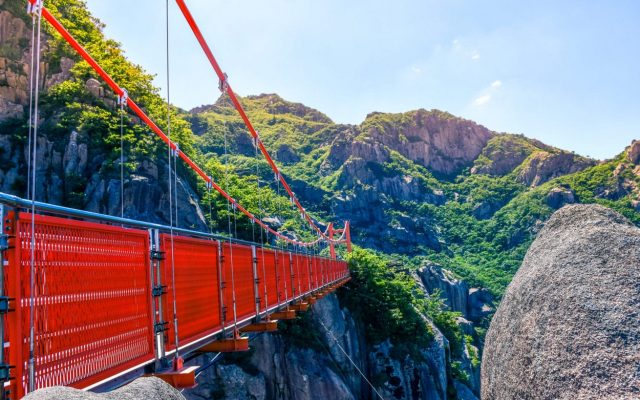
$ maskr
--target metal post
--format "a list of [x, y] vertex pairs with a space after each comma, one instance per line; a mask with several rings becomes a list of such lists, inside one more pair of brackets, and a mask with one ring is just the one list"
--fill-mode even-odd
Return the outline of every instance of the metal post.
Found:
[[152, 293], [154, 297], [153, 306], [154, 304], [154, 313], [155, 317], [154, 330], [156, 346], [156, 357], [161, 363], [165, 359], [166, 353], [164, 335], [166, 328], [166, 323], [164, 320], [164, 314], [162, 296], [166, 293], [165, 288], [162, 284], [161, 271], [160, 263], [163, 257], [160, 248], [159, 230], [155, 229], [149, 229], [152, 271], [152, 282], [154, 282]]
[[281, 303], [281, 299], [280, 282], [280, 270], [278, 254], [278, 250], [276, 248], [274, 252], [275, 263], [276, 285], [277, 305], [278, 307]]
[[[285, 299], [285, 303], [288, 303], [288, 294], [287, 285], [286, 272], [285, 274], [283, 269], [283, 275], [284, 289]], [[283, 254], [284, 252], [284, 250], [282, 250]], [[284, 254], [283, 255], [283, 260], [284, 258]], [[278, 267], [280, 268], [280, 264]]]
[[[301, 253], [297, 253], [296, 256], [296, 273], [298, 284], [298, 297], [300, 298], [302, 295], [302, 286], [301, 282], [300, 265], [300, 259]], [[300, 251], [299, 247], [297, 251]]]
[[260, 304], [261, 300], [259, 294], [259, 279], [257, 269], [258, 260], [257, 258], [256, 245], [251, 246], [252, 252], [252, 264], [253, 268], [254, 288], [254, 293], [256, 312], [256, 317], [259, 321], [260, 317]]
[[308, 264], [308, 284], [309, 292], [313, 290], [312, 275], [313, 277], [313, 259], [315, 259], [315, 255], [313, 258], [309, 254], [307, 258]]
[[226, 323], [226, 311], [224, 295], [224, 290], [226, 286], [223, 273], [224, 262], [223, 243], [219, 240], [217, 241], [218, 251], [218, 280], [220, 312], [220, 315], [222, 327], [222, 333], [224, 337]]
[[0, 400], [5, 400], [6, 396], [4, 385], [4, 383], [10, 379], [9, 366], [5, 362], [5, 344], [4, 340], [5, 336], [5, 315], [8, 311], [9, 305], [9, 299], [5, 296], [4, 289], [4, 276], [5, 264], [4, 253], [8, 248], [8, 235], [5, 234], [4, 226], [5, 210], [5, 206], [0, 203], [0, 387]]
[[296, 291], [294, 279], [295, 277], [293, 267], [293, 256], [291, 252], [289, 252], [289, 259], [290, 273], [292, 292], [292, 300], [295, 300], [296, 295]]

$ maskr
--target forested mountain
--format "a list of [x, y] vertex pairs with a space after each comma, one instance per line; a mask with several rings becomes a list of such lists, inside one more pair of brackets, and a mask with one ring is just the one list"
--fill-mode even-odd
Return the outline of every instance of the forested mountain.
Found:
[[[495, 132], [476, 123], [438, 110], [416, 110], [398, 114], [373, 112], [359, 125], [338, 125], [321, 112], [271, 93], [241, 98], [243, 106], [305, 207], [321, 221], [351, 221], [352, 237], [359, 249], [351, 256], [353, 283], [338, 296], [361, 340], [357, 351], [363, 364], [372, 366], [371, 358], [381, 351], [396, 371], [405, 370], [396, 387], [388, 369], [367, 368], [378, 385], [393, 394], [397, 387], [439, 382], [433, 394], [462, 392], [461, 384], [479, 393], [478, 357], [488, 319], [537, 232], [553, 212], [568, 203], [598, 203], [620, 212], [640, 225], [640, 142], [635, 142], [612, 160], [598, 161], [559, 149], [521, 135]], [[125, 217], [168, 223], [167, 150], [135, 116], [125, 113], [122, 126], [115, 96], [61, 39], [45, 26], [46, 38], [39, 84], [42, 89], [36, 199], [108, 214], [120, 214], [120, 131], [124, 132], [125, 181], [124, 190]], [[258, 156], [246, 128], [225, 95], [191, 111], [171, 106], [171, 137], [240, 203], [278, 229], [302, 238], [313, 237], [282, 193], [262, 156]], [[26, 163], [30, 25], [21, 0], [0, 0], [0, 191], [26, 197]], [[46, 5], [163, 130], [166, 126], [166, 106], [149, 73], [127, 59], [120, 45], [104, 37], [101, 23], [92, 17], [81, 0], [50, 0]], [[228, 233], [228, 210], [221, 196], [211, 194], [189, 169], [179, 165], [179, 226]], [[259, 240], [247, 218], [239, 218], [234, 229], [242, 239]], [[344, 382], [359, 381], [354, 371], [346, 371]], [[294, 324], [287, 328], [294, 336], [305, 331]], [[400, 398], [419, 398], [406, 388]], [[303, 347], [310, 341], [301, 340], [287, 345]], [[408, 361], [417, 372], [410, 376], [406, 371]], [[352, 389], [354, 398], [369, 393]], [[333, 303], [328, 312], [338, 312], [339, 306]], [[440, 357], [430, 365], [429, 357]]]

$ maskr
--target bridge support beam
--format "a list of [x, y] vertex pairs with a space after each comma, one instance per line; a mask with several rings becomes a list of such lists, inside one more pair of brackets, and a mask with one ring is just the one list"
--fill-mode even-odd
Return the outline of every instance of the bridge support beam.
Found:
[[245, 337], [237, 337], [233, 338], [222, 339], [208, 344], [198, 349], [199, 352], [210, 352], [221, 353], [238, 352], [249, 351], [249, 339]]
[[302, 312], [307, 311], [309, 307], [309, 303], [304, 302], [300, 302], [300, 303], [293, 304], [289, 306], [289, 309], [298, 312]]
[[165, 372], [146, 375], [144, 376], [151, 377], [156, 377], [161, 379], [170, 385], [177, 389], [191, 388], [196, 386], [196, 371], [198, 368], [198, 366], [192, 366], [190, 367], [184, 368], [178, 371], [171, 371]]
[[252, 324], [244, 327], [239, 330], [242, 332], [277, 332], [277, 320], [270, 320], [268, 321], [263, 321]]
[[290, 320], [295, 319], [296, 315], [296, 311], [294, 310], [282, 310], [284, 311], [280, 311], [272, 313], [271, 316], [272, 318], [280, 320]]

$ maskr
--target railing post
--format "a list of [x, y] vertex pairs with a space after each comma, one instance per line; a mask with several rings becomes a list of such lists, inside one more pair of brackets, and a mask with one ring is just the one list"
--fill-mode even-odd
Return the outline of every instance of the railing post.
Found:
[[[302, 291], [301, 277], [300, 268], [300, 258], [302, 254], [301, 255], [301, 252], [296, 254], [296, 276], [298, 284], [298, 297], [301, 297], [303, 292]], [[299, 247], [297, 251], [300, 251]]]
[[[287, 275], [285, 270], [284, 267], [282, 272], [283, 272], [282, 276], [284, 293], [285, 297], [285, 303], [288, 303], [289, 299], [288, 294], [287, 279]], [[284, 258], [284, 250], [282, 250], [282, 256], [283, 262], [285, 261]], [[285, 266], [283, 265], [279, 265], [278, 268], [283, 267]]]
[[254, 288], [254, 293], [256, 312], [256, 316], [257, 320], [260, 320], [260, 306], [261, 300], [259, 294], [259, 280], [257, 268], [258, 261], [256, 248], [255, 244], [251, 246], [252, 252], [252, 264], [253, 268]]
[[162, 285], [161, 262], [164, 258], [164, 253], [161, 251], [159, 229], [149, 229], [150, 251], [150, 259], [152, 290], [152, 310], [154, 314], [154, 322], [153, 329], [155, 337], [156, 353], [156, 360], [164, 364], [166, 355], [165, 342], [165, 337], [164, 333], [167, 329], [168, 323], [164, 321], [163, 301], [162, 296], [166, 294], [166, 285]]
[[[9, 311], [9, 299], [4, 292], [5, 280], [4, 282], [5, 272], [5, 253], [9, 248], [9, 239], [8, 234], [5, 233], [5, 224], [6, 210], [4, 205], [0, 204], [0, 400], [5, 400], [6, 394], [4, 387], [4, 383], [10, 380], [10, 369], [14, 368], [5, 362], [5, 344], [4, 340], [5, 336], [5, 316]], [[16, 347], [18, 341], [16, 339]]]
[[289, 259], [290, 273], [292, 292], [292, 300], [295, 300], [296, 296], [296, 290], [294, 278], [295, 278], [293, 267], [293, 256], [290, 250], [289, 252]]
[[307, 258], [308, 262], [308, 286], [309, 292], [313, 290], [312, 276], [313, 274], [313, 261], [315, 258], [315, 254], [312, 258], [309, 254]]
[[274, 251], [275, 266], [276, 284], [276, 294], [277, 306], [280, 306], [281, 302], [280, 273], [280, 268], [277, 247]]
[[226, 284], [224, 280], [224, 254], [222, 241], [218, 240], [217, 242], [218, 252], [218, 278], [220, 314], [220, 316], [222, 327], [222, 333], [224, 337], [226, 325], [226, 311], [224, 291]]

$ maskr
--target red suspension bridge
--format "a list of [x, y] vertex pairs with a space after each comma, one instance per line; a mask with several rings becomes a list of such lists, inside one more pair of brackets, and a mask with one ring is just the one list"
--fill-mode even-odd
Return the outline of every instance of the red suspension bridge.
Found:
[[[256, 151], [260, 151], [273, 171], [276, 183], [282, 187], [317, 239], [305, 242], [277, 231], [244, 207], [171, 140], [168, 97], [166, 134], [92, 57], [39, 0], [28, 0], [28, 11], [33, 20], [31, 103], [29, 121], [30, 200], [0, 193], [0, 339], [0, 380], [3, 384], [2, 398], [18, 399], [35, 389], [57, 385], [65, 385], [89, 390], [105, 387], [126, 376], [152, 373], [177, 386], [194, 385], [196, 367], [184, 367], [183, 360], [195, 353], [241, 351], [248, 349], [248, 338], [242, 333], [275, 331], [277, 320], [295, 318], [296, 312], [304, 311], [317, 300], [349, 280], [349, 272], [345, 262], [337, 259], [335, 247], [343, 244], [351, 251], [349, 224], [338, 230], [331, 223], [323, 230], [303, 207], [262, 142], [183, 0], [175, 0], [213, 68], [221, 91], [230, 98], [253, 138]], [[42, 19], [50, 24], [117, 95], [122, 113], [127, 108], [149, 127], [168, 147], [170, 170], [180, 159], [203, 179], [209, 191], [214, 190], [226, 199], [229, 207], [242, 213], [265, 234], [287, 246], [269, 246], [206, 233], [177, 228], [172, 218], [168, 226], [67, 208], [35, 201], [36, 183], [35, 178], [38, 125], [38, 84]], [[320, 245], [330, 247], [330, 257], [318, 256]], [[170, 177], [169, 196], [172, 201], [172, 186]]]

